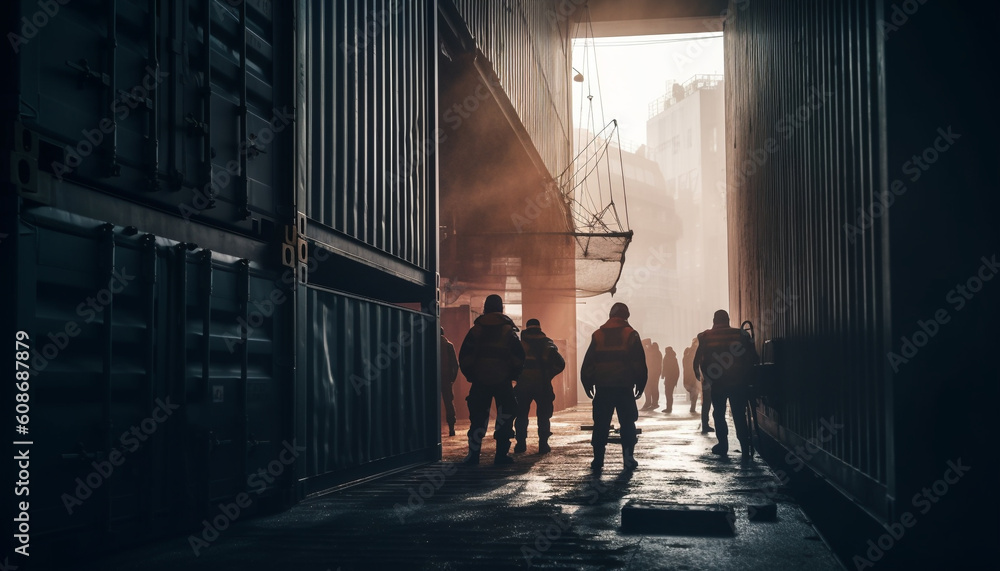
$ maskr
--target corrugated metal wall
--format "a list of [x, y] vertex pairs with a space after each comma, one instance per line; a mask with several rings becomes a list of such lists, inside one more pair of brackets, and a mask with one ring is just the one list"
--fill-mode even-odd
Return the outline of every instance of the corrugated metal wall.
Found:
[[[175, 0], [168, 2], [51, 3], [59, 11], [21, 49], [0, 56], [17, 73], [3, 88], [4, 158], [2, 244], [15, 272], [2, 285], [16, 294], [17, 314], [8, 331], [26, 330], [44, 353], [88, 296], [107, 295], [109, 302], [64, 350], [57, 350], [32, 386], [32, 417], [40, 428], [38, 503], [37, 538], [73, 531], [81, 546], [145, 538], [214, 516], [218, 503], [248, 490], [255, 502], [289, 502], [305, 492], [439, 457], [436, 286], [436, 101], [435, 2], [242, 2]], [[168, 395], [182, 407], [75, 515], [66, 511], [59, 496], [107, 456], [122, 430], [150, 416], [155, 398]], [[409, 336], [404, 352], [358, 397], [352, 385], [403, 332]], [[282, 450], [309, 439], [304, 461], [282, 466], [280, 478], [250, 479], [260, 468], [272, 469]], [[99, 293], [111, 272], [126, 266], [140, 275], [119, 294]], [[99, 143], [87, 140], [88, 128], [111, 125], [109, 105], [117, 101], [131, 110]], [[4, 21], [14, 30], [39, 7], [28, 0], [4, 8]], [[85, 147], [89, 149], [72, 173], [61, 173], [52, 164]], [[142, 92], [144, 73], [162, 81]]]
[[[291, 214], [291, 173], [292, 69], [274, 62], [291, 59], [291, 7], [262, 0], [243, 2], [176, 0], [168, 2], [74, 2], [53, 4], [55, 13], [46, 15], [35, 1], [20, 2], [23, 17], [43, 16], [33, 34], [15, 47], [18, 65], [11, 98], [32, 146], [21, 155], [24, 176], [17, 182], [23, 193], [44, 204], [73, 203], [76, 211], [89, 206], [62, 183], [68, 181], [171, 214], [270, 240], [278, 220]], [[91, 206], [93, 216], [104, 215], [101, 209]]]
[[[299, 157], [300, 210], [305, 213], [313, 230], [324, 226], [427, 271], [434, 264], [435, 151], [435, 97], [433, 23], [434, 1], [405, 2], [382, 0], [335, 2], [303, 1], [300, 5], [299, 49], [302, 59], [299, 66], [302, 153]], [[325, 237], [309, 233], [322, 241]]]
[[[288, 348], [292, 305], [280, 277], [250, 263], [74, 215], [44, 207], [26, 212], [19, 228], [17, 269], [19, 314], [16, 327], [29, 333], [31, 350], [31, 438], [36, 444], [33, 463], [38, 533], [77, 530], [99, 543], [105, 533], [127, 538], [162, 532], [179, 521], [208, 512], [216, 502], [247, 490], [250, 476], [277, 457], [288, 434], [289, 373], [292, 363]], [[294, 483], [289, 472], [260, 490], [269, 494]], [[115, 453], [124, 459], [104, 475], [96, 464], [106, 466]], [[75, 478], [88, 483], [90, 494]]]
[[[886, 427], [891, 421], [884, 361], [888, 297], [884, 218], [861, 234], [844, 231], [882, 190], [881, 166], [878, 43], [874, 1], [852, 0], [833, 3], [758, 2], [751, 5], [731, 1], [725, 31], [727, 110], [727, 184], [730, 242], [730, 291], [734, 323], [750, 318], [757, 327], [758, 341], [776, 339], [776, 357], [781, 373], [782, 388], [766, 409], [767, 429], [790, 446], [811, 440], [822, 449], [810, 462], [877, 513], [887, 515], [888, 460], [892, 453]], [[843, 426], [828, 439], [820, 439], [823, 422]]]
[[564, 16], [558, 0], [533, 1], [515, 0], [454, 0], [453, 3], [467, 24], [479, 48], [486, 56], [551, 176], [557, 176], [568, 166], [571, 136], [571, 126], [569, 81], [571, 77], [568, 49], [569, 19]]
[[296, 194], [300, 213], [296, 230], [284, 238], [294, 246], [299, 278], [297, 324], [296, 435], [307, 446], [302, 476], [306, 493], [403, 465], [439, 458], [437, 346], [437, 195], [435, 1], [366, 0], [330, 3], [320, 0], [303, 0], [297, 4], [298, 112]]
[[299, 289], [304, 302], [300, 319], [306, 330], [300, 333], [300, 369], [303, 374], [297, 399], [298, 437], [306, 447], [302, 477], [309, 478], [327, 476], [307, 485], [310, 491], [322, 490], [323, 482], [343, 479], [343, 473], [377, 462], [417, 455], [437, 448], [439, 441], [438, 418], [439, 378], [431, 373], [437, 366], [437, 326], [434, 316], [344, 295], [309, 286]]

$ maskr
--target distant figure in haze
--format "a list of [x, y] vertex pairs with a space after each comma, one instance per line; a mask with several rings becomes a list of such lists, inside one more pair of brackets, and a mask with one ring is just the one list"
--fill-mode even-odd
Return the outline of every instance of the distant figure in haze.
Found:
[[495, 399], [497, 412], [494, 436], [496, 443], [496, 452], [494, 464], [508, 464], [514, 461], [508, 454], [511, 440], [514, 436], [513, 423], [516, 413], [516, 403], [512, 383], [520, 375], [525, 357], [524, 350], [517, 334], [517, 328], [511, 319], [503, 313], [503, 302], [499, 295], [492, 294], [487, 297], [484, 304], [484, 314], [475, 320], [474, 325], [465, 338], [459, 353], [459, 362], [461, 370], [471, 385], [467, 401], [470, 415], [469, 452], [462, 463], [474, 465], [479, 463], [482, 440], [487, 432], [491, 404]]
[[681, 101], [685, 96], [685, 91], [682, 85], [675, 83], [672, 86], [672, 94], [676, 101]]
[[709, 424], [709, 415], [711, 402], [710, 383], [702, 383], [694, 366], [694, 357], [698, 346], [697, 338], [693, 338], [690, 346], [684, 350], [682, 359], [683, 365], [683, 384], [689, 395], [689, 399], [691, 403], [690, 412], [695, 414], [699, 395], [702, 396], [702, 415], [701, 431], [703, 435], [715, 431]]
[[444, 330], [442, 327], [440, 341], [441, 379], [441, 393], [446, 413], [446, 417], [449, 427], [449, 436], [455, 436], [455, 430], [456, 414], [454, 406], [453, 388], [453, 384], [457, 377], [459, 368], [453, 344], [445, 337]]
[[[673, 398], [673, 394], [680, 375], [680, 372], [677, 360], [677, 356], [671, 345], [664, 349], [664, 354], [661, 366], [661, 377], [663, 381], [664, 392], [666, 396], [666, 408], [660, 412], [672, 413]], [[692, 403], [690, 412], [694, 412], [694, 404]]]
[[544, 334], [537, 319], [529, 319], [526, 323], [526, 328], [521, 335], [521, 342], [525, 352], [524, 366], [515, 388], [515, 395], [517, 402], [517, 417], [515, 421], [516, 441], [514, 453], [525, 452], [529, 411], [532, 400], [536, 402], [536, 416], [539, 438], [538, 452], [542, 455], [551, 451], [548, 441], [551, 434], [550, 425], [555, 397], [551, 380], [565, 368], [565, 361], [559, 353], [555, 343]]
[[595, 455], [590, 467], [599, 471], [603, 465], [612, 416], [617, 410], [623, 454], [623, 462], [626, 469], [634, 469], [638, 464], [633, 456], [637, 438], [635, 423], [638, 418], [636, 402], [642, 395], [647, 379], [645, 356], [640, 336], [628, 323], [629, 309], [624, 303], [614, 303], [609, 314], [609, 320], [593, 333], [591, 343], [586, 353], [581, 370], [581, 381], [588, 397], [593, 399], [593, 418], [594, 422], [592, 440]]
[[728, 429], [725, 417], [727, 399], [729, 402], [744, 460], [750, 460], [750, 428], [747, 416], [748, 399], [745, 387], [752, 366], [760, 361], [753, 342], [748, 333], [741, 329], [730, 327], [728, 313], [724, 310], [717, 310], [713, 317], [713, 328], [698, 334], [698, 346], [693, 365], [702, 372], [704, 381], [712, 383], [712, 401], [718, 444], [712, 448], [712, 453], [725, 456], [728, 451]]
[[659, 395], [659, 380], [662, 363], [662, 356], [656, 343], [647, 338], [643, 342], [647, 371], [647, 380], [644, 392], [645, 397], [645, 401], [641, 410], [645, 411], [650, 410], [655, 410], [658, 405]]

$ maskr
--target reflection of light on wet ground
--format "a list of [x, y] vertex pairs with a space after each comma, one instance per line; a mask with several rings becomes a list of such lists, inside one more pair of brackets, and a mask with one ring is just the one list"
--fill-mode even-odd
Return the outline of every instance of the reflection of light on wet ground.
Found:
[[[635, 455], [641, 466], [631, 473], [622, 470], [620, 446], [609, 444], [604, 471], [598, 475], [590, 473], [590, 433], [579, 428], [591, 422], [589, 405], [558, 413], [553, 423], [552, 453], [537, 455], [537, 430], [533, 417], [529, 426], [528, 450], [512, 466], [494, 467], [491, 463], [495, 447], [491, 432], [484, 442], [481, 466], [467, 467], [455, 464], [467, 453], [467, 421], [459, 421], [456, 437], [442, 437], [443, 461], [306, 501], [285, 513], [239, 521], [196, 559], [182, 538], [173, 538], [97, 563], [93, 569], [152, 570], [184, 568], [195, 570], [291, 569], [302, 570], [398, 568], [445, 569], [525, 568], [530, 555], [532, 567], [586, 569], [775, 569], [808, 567], [813, 571], [840, 568], [807, 519], [777, 485], [777, 479], [758, 457], [751, 466], [741, 466], [738, 452], [731, 449], [728, 463], [709, 454], [715, 435], [700, 435], [700, 414], [642, 412], [638, 424], [642, 429]], [[620, 531], [621, 507], [631, 499], [732, 505], [737, 512], [735, 537], [710, 537], [625, 534]], [[776, 522], [748, 521], [746, 505], [768, 499], [778, 502]]]

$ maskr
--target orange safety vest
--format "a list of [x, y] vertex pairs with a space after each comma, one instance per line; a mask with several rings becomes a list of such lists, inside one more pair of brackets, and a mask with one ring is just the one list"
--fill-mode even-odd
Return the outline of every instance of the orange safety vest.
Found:
[[744, 378], [757, 358], [756, 351], [747, 333], [742, 330], [728, 326], [716, 326], [697, 335], [701, 356], [700, 369], [706, 379], [710, 379], [712, 383], [721, 386], [734, 386], [744, 383]]
[[[584, 381], [592, 380], [594, 386], [615, 387], [633, 387], [645, 380], [645, 372], [641, 370], [645, 368], [645, 354], [643, 353], [640, 367], [635, 362], [635, 358], [630, 356], [629, 342], [638, 343], [638, 334], [624, 319], [612, 318], [593, 334], [589, 358], [582, 375], [587, 377]], [[636, 379], [637, 373], [642, 379]]]
[[549, 383], [555, 375], [559, 374], [565, 367], [565, 361], [559, 354], [553, 342], [539, 328], [528, 328], [521, 333], [521, 341], [525, 351], [524, 367], [517, 382], [528, 384], [542, 384]]

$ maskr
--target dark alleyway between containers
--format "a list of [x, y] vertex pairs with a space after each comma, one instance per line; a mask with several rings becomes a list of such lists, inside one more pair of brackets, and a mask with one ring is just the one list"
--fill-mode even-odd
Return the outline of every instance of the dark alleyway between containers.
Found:
[[[728, 460], [710, 454], [715, 434], [701, 435], [698, 414], [643, 412], [637, 425], [643, 430], [635, 453], [640, 467], [632, 472], [621, 469], [621, 449], [610, 443], [604, 472], [596, 476], [590, 472], [590, 433], [580, 427], [591, 423], [589, 406], [583, 405], [553, 416], [552, 454], [538, 455], [536, 435], [529, 432], [528, 449], [512, 466], [463, 466], [458, 463], [465, 453], [467, 421], [460, 421], [457, 437], [449, 437], [444, 426], [442, 461], [309, 499], [285, 513], [235, 522], [195, 556], [188, 537], [176, 537], [95, 562], [88, 569], [117, 570], [272, 570], [329, 571], [355, 569], [767, 569], [842, 569], [829, 549], [770, 468], [757, 456], [750, 465], [741, 465], [738, 452], [731, 450]], [[735, 534], [727, 536], [636, 534], [621, 531], [621, 509], [629, 500], [728, 505], [735, 509]], [[750, 521], [747, 506], [769, 502], [777, 503], [777, 521]], [[491, 454], [494, 441], [487, 437], [483, 454]]]

